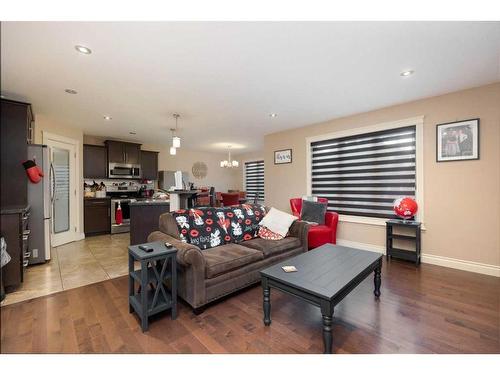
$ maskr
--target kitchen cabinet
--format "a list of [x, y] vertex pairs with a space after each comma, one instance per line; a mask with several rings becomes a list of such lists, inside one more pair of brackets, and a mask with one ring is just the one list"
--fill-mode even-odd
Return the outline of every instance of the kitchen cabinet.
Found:
[[7, 292], [12, 292], [23, 282], [24, 270], [28, 264], [30, 255], [29, 248], [29, 237], [30, 233], [29, 226], [29, 219], [30, 213], [28, 207], [13, 209], [2, 209], [0, 217], [0, 222], [3, 236], [7, 245], [7, 251], [12, 259], [2, 269], [2, 274], [3, 284]]
[[142, 175], [143, 179], [150, 180], [158, 180], [158, 152], [148, 151], [141, 151], [141, 165]]
[[102, 146], [95, 145], [91, 145], [83, 144], [83, 166], [84, 178], [107, 178], [108, 163], [107, 162], [107, 152], [106, 147]]
[[111, 229], [111, 213], [110, 198], [84, 198], [84, 232], [86, 236], [101, 234], [109, 234]]
[[1, 142], [0, 149], [1, 153], [0, 160], [0, 174], [1, 207], [25, 207], [27, 204], [27, 188], [28, 180], [22, 163], [26, 161], [28, 152], [27, 145], [32, 142], [33, 132], [32, 128], [33, 124], [33, 117], [30, 104], [3, 99], [1, 99], [0, 121], [1, 125], [1, 131], [0, 136]]
[[118, 141], [112, 141], [108, 140], [105, 142], [107, 149], [107, 155], [109, 163], [130, 164], [140, 164], [141, 152], [140, 148], [140, 144], [131, 143]]

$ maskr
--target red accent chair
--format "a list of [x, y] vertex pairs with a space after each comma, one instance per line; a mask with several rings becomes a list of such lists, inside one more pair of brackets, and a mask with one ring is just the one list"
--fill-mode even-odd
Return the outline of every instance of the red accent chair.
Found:
[[223, 206], [228, 207], [226, 206], [237, 205], [239, 204], [239, 193], [221, 193], [221, 198]]
[[[327, 243], [336, 244], [336, 235], [338, 220], [338, 214], [335, 212], [327, 211], [325, 214], [325, 225], [314, 225], [310, 226], [308, 234], [308, 245], [309, 249], [315, 248]], [[302, 206], [302, 198], [293, 198], [289, 200], [292, 214], [300, 219]], [[327, 198], [318, 198], [318, 202], [324, 203], [328, 203]]]

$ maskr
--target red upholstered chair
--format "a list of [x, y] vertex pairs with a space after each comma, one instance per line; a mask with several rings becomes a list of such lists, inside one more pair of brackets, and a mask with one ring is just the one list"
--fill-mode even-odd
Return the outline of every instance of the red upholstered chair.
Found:
[[[309, 249], [315, 248], [327, 243], [336, 244], [336, 233], [338, 221], [338, 214], [335, 212], [327, 211], [325, 214], [325, 225], [314, 225], [310, 226], [308, 234], [308, 243]], [[292, 214], [300, 219], [302, 204], [302, 198], [293, 198], [289, 200]], [[328, 203], [327, 198], [318, 198], [318, 202], [324, 203]]]
[[221, 193], [222, 204], [226, 207], [226, 206], [237, 205], [239, 204], [239, 193]]

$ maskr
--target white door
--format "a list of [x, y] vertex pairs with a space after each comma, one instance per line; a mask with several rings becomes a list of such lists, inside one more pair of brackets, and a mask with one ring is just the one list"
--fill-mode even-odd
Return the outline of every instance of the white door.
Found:
[[44, 137], [44, 142], [49, 147], [50, 166], [51, 200], [51, 221], [50, 230], [51, 246], [53, 247], [74, 241], [78, 238], [77, 219], [77, 215], [78, 211], [77, 207], [76, 174], [76, 145], [71, 143]]

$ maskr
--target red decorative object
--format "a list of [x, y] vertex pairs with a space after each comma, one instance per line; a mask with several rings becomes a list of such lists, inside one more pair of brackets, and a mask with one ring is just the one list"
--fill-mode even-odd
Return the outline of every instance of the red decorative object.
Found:
[[118, 200], [118, 205], [115, 212], [115, 221], [117, 225], [121, 225], [123, 221], [123, 217], [121, 205], [119, 201]]
[[22, 163], [26, 171], [26, 173], [29, 179], [32, 183], [39, 183], [44, 175], [42, 170], [36, 164], [34, 160], [28, 160]]
[[[336, 244], [336, 233], [339, 215], [335, 212], [327, 211], [325, 214], [325, 225], [314, 225], [310, 226], [308, 234], [308, 245], [309, 249], [315, 248], [327, 243]], [[292, 214], [300, 219], [302, 204], [302, 198], [293, 198], [289, 200]], [[318, 202], [328, 203], [327, 198], [318, 198]]]
[[409, 219], [415, 216], [418, 210], [418, 205], [415, 200], [409, 197], [403, 197], [395, 200], [393, 204], [393, 208], [396, 215], [404, 219]]

